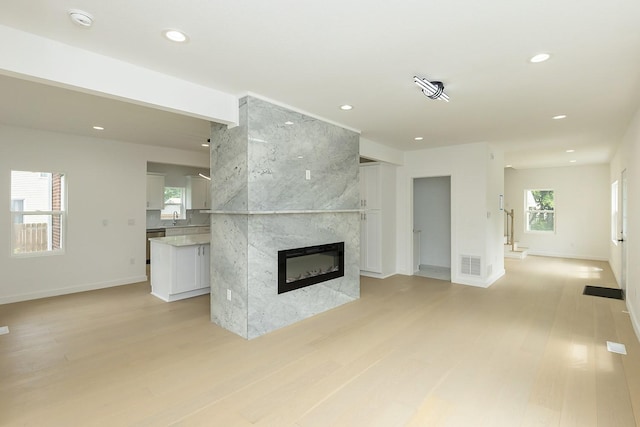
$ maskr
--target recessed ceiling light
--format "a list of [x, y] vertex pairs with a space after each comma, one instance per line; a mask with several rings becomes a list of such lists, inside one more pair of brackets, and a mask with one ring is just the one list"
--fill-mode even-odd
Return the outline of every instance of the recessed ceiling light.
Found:
[[298, 159], [302, 159], [305, 157], [303, 156], [297, 156]]
[[207, 143], [202, 143], [201, 146], [204, 147], [208, 147], [211, 145]]
[[571, 160], [568, 162], [572, 163], [576, 163], [578, 161], [576, 160]]
[[513, 165], [509, 164], [504, 167], [508, 168], [511, 168], [512, 166]]
[[557, 115], [551, 118], [555, 120], [565, 119], [568, 116], [566, 115]]
[[104, 127], [100, 126], [93, 126], [93, 129], [96, 130], [101, 131], [105, 129]]
[[283, 124], [288, 125], [292, 125], [295, 123], [291, 121], [287, 121]]
[[184, 33], [178, 30], [171, 29], [167, 29], [162, 32], [162, 33], [168, 40], [179, 43], [187, 42], [189, 40], [188, 36]]
[[70, 19], [76, 24], [82, 27], [88, 28], [92, 26], [93, 20], [93, 16], [90, 14], [81, 10], [76, 9], [72, 9], [68, 11]]
[[415, 137], [414, 140], [417, 141], [421, 141], [425, 138], [421, 137]]
[[543, 62], [549, 59], [550, 58], [550, 54], [546, 53], [540, 53], [530, 58], [530, 62], [534, 63], [538, 63]]
[[568, 153], [572, 153], [576, 151], [573, 149], [569, 149], [565, 151]]
[[352, 110], [353, 108], [353, 106], [347, 104], [343, 104], [345, 105], [340, 106], [340, 109], [345, 111]]

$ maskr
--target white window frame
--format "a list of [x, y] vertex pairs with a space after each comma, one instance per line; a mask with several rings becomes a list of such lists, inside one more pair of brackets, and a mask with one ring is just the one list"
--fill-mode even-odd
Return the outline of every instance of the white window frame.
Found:
[[[550, 188], [530, 188], [524, 190], [524, 201], [523, 206], [524, 216], [523, 221], [524, 229], [524, 233], [531, 234], [540, 234], [547, 235], [556, 233], [557, 225], [557, 212], [555, 208], [557, 200], [555, 190]], [[528, 193], [534, 191], [549, 191], [553, 192], [554, 204], [554, 210], [529, 210], [528, 203]], [[529, 230], [529, 215], [531, 212], [540, 213], [553, 213], [553, 230]]]
[[[170, 214], [168, 212], [171, 206], [179, 206], [179, 213], [178, 220], [182, 219], [182, 220], [186, 219], [186, 187], [165, 186], [164, 188], [177, 188], [181, 190], [181, 203], [168, 203], [165, 199], [164, 202], [164, 206], [161, 210], [160, 217], [161, 215], [161, 220], [172, 220], [173, 217], [169, 218], [165, 217]], [[164, 199], [164, 193], [162, 198]]]
[[[24, 208], [20, 210], [14, 209], [15, 204], [11, 203], [10, 217], [11, 225], [10, 237], [11, 241], [11, 257], [37, 257], [55, 255], [61, 255], [65, 253], [66, 243], [67, 213], [67, 174], [59, 172], [42, 172], [40, 171], [35, 173], [58, 174], [62, 176], [61, 191], [61, 210], [25, 210]], [[18, 218], [21, 220], [29, 216], [39, 216], [50, 217], [46, 224], [52, 224], [55, 216], [59, 217], [60, 223], [60, 248], [52, 248], [53, 227], [49, 227], [47, 231], [47, 249], [24, 252], [16, 252], [16, 230], [15, 223], [23, 223], [22, 221], [17, 222]], [[34, 172], [32, 171], [24, 171], [12, 170], [12, 172]], [[51, 198], [51, 193], [47, 196]], [[15, 201], [21, 199], [11, 199]], [[53, 189], [49, 188], [50, 193]], [[10, 185], [13, 186], [13, 181]]]

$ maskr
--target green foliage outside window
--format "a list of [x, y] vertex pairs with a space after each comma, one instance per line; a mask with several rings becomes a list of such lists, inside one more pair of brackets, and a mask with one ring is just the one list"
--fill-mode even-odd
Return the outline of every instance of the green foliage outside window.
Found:
[[551, 232], [555, 231], [555, 217], [554, 194], [554, 190], [527, 190], [525, 195], [526, 199], [526, 230], [530, 231]]
[[165, 203], [172, 199], [182, 199], [184, 188], [178, 187], [164, 187], [164, 195]]

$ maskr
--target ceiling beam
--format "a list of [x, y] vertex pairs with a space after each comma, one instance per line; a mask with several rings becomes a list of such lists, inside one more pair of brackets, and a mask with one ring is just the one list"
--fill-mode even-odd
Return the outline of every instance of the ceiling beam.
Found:
[[12, 42], [0, 44], [0, 74], [73, 90], [193, 117], [229, 125], [238, 125], [238, 97], [217, 90], [164, 74], [110, 57], [98, 54], [8, 27], [0, 25], [0, 39]]

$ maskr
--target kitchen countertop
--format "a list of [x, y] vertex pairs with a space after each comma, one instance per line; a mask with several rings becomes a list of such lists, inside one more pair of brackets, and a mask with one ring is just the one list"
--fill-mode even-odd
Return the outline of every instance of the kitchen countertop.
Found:
[[183, 225], [177, 224], [179, 225], [162, 225], [147, 227], [146, 231], [160, 231], [168, 229], [177, 228], [182, 228], [203, 227], [210, 227], [210, 224], [193, 224]]
[[210, 244], [210, 234], [204, 233], [206, 234], [179, 235], [180, 236], [160, 237], [152, 238], [148, 239], [153, 243], [157, 243], [164, 244], [177, 247], [197, 245], [206, 244]]

